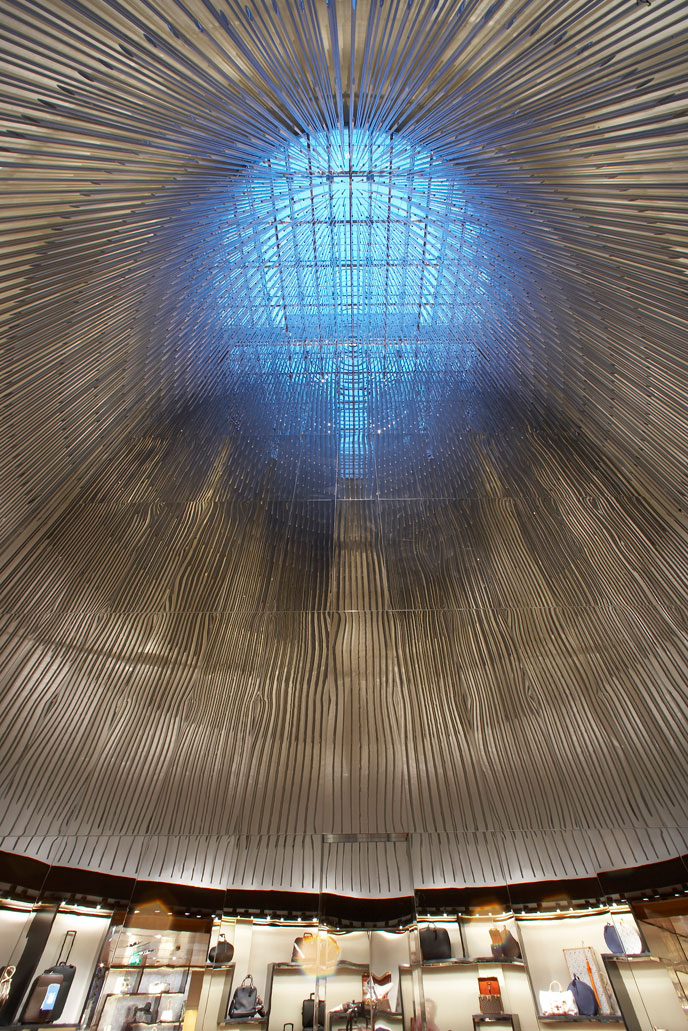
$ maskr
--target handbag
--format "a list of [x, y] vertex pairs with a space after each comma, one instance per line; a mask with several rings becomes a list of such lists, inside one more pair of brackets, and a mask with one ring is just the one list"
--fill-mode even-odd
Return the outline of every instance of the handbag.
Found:
[[307, 943], [316, 938], [316, 936], [308, 932], [302, 936], [297, 937], [294, 942], [291, 958], [291, 963], [301, 962], [303, 959], [308, 949]]
[[563, 991], [559, 982], [552, 981], [548, 989], [539, 991], [540, 1016], [575, 1016], [579, 1014], [574, 997], [570, 990]]
[[603, 933], [605, 942], [610, 951], [614, 955], [622, 955], [624, 951], [620, 936], [616, 927], [611, 923], [607, 923], [604, 927]]
[[220, 934], [216, 945], [210, 948], [208, 955], [208, 962], [214, 965], [221, 965], [231, 963], [234, 953], [234, 948], [233, 944], [227, 941], [224, 934]]
[[448, 931], [444, 928], [438, 928], [433, 924], [422, 928], [419, 933], [421, 954], [424, 961], [442, 960], [451, 958], [451, 945]]
[[10, 965], [0, 968], [0, 1006], [6, 1002], [10, 993], [12, 983], [12, 979], [16, 971], [16, 967], [12, 965]]
[[328, 976], [335, 971], [341, 952], [341, 947], [335, 938], [330, 934], [315, 935], [307, 933], [295, 940], [292, 952], [291, 962], [300, 964], [304, 971], [311, 976]]
[[262, 1008], [262, 1004], [259, 1004], [256, 987], [254, 986], [252, 975], [248, 974], [234, 993], [228, 1011], [228, 1017], [233, 1019], [240, 1018], [250, 1018], [256, 1016]]
[[151, 1024], [155, 1023], [157, 1014], [156, 1013], [157, 1006], [155, 1009], [153, 1005], [150, 1001], [141, 1006], [134, 1007], [133, 1016], [133, 1022], [136, 1023]]
[[498, 959], [521, 959], [521, 951], [519, 943], [512, 933], [506, 928], [495, 928], [490, 928], [491, 946], [491, 950], [493, 958]]
[[604, 936], [605, 942], [611, 953], [615, 955], [637, 955], [643, 953], [647, 948], [640, 933], [636, 927], [619, 919], [618, 924], [607, 923], [604, 928]]
[[579, 1014], [587, 1016], [596, 1016], [599, 1012], [599, 1008], [594, 991], [590, 985], [574, 974], [574, 976], [568, 986], [569, 990], [573, 995]]
[[479, 997], [479, 1004], [480, 1012], [484, 1014], [498, 1014], [503, 1012], [503, 1008], [500, 987], [498, 979], [493, 977], [478, 977]]

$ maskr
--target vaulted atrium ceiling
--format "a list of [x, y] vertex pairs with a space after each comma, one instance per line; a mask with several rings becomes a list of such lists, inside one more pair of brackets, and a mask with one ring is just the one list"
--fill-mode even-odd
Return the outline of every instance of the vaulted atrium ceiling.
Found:
[[365, 834], [380, 852], [344, 877], [330, 856], [322, 884], [372, 894], [399, 891], [399, 850], [412, 857], [415, 884], [478, 883], [591, 872], [688, 851], [686, 543], [686, 166], [688, 27], [684, 0], [249, 0], [49, 0], [6, 0], [2, 15], [2, 517], [2, 847], [62, 862], [208, 883], [317, 888], [323, 834]]

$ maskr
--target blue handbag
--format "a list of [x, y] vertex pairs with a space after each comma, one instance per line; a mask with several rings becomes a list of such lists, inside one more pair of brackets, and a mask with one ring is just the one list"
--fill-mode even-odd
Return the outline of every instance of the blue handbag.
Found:
[[591, 986], [582, 980], [575, 974], [572, 980], [567, 987], [572, 993], [580, 1015], [589, 1016], [594, 1016], [598, 1014], [599, 1010], [596, 996]]
[[625, 952], [618, 930], [612, 923], [606, 923], [603, 933], [605, 942], [611, 953], [615, 955], [623, 955]]

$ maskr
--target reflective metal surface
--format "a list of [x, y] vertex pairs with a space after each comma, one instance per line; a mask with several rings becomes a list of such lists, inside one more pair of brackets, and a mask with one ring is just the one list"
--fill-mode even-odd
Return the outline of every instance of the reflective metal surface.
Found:
[[[7, 259], [3, 286], [2, 594], [2, 847], [70, 863], [223, 885], [310, 886], [314, 835], [409, 832], [416, 884], [484, 883], [581, 874], [686, 852], [686, 322], [681, 297], [685, 235], [685, 15], [682, 4], [357, 3], [209, 5], [14, 3], [4, 13]], [[372, 846], [359, 891], [394, 892], [393, 852]]]

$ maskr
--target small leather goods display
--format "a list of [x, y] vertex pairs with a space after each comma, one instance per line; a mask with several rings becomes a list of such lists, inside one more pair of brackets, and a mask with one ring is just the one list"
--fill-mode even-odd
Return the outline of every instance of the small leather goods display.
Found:
[[451, 944], [448, 932], [445, 928], [438, 928], [433, 924], [421, 928], [419, 933], [421, 954], [424, 961], [431, 961], [447, 959], [451, 958]]
[[578, 1016], [578, 1011], [573, 994], [570, 990], [562, 990], [560, 982], [552, 981], [547, 989], [540, 990], [539, 995], [540, 1016]]
[[576, 975], [575, 974], [568, 986], [568, 989], [573, 995], [579, 1015], [596, 1016], [599, 1012], [599, 1008], [594, 990], [590, 985]]
[[480, 1012], [484, 1014], [497, 1014], [503, 1012], [503, 1007], [501, 995], [501, 991], [498, 979], [494, 977], [478, 977], [479, 997], [479, 1002]]
[[228, 1011], [228, 1019], [248, 1019], [265, 1016], [265, 1012], [262, 1001], [258, 996], [256, 987], [253, 982], [253, 976], [248, 974], [233, 994]]
[[491, 950], [493, 958], [498, 959], [521, 959], [521, 950], [518, 942], [509, 929], [501, 927], [491, 927], [489, 932], [491, 940]]
[[[311, 993], [308, 999], [304, 1000], [302, 1004], [302, 1026], [305, 1030], [314, 1028], [315, 1005], [315, 993]], [[325, 1022], [325, 1000], [318, 1000], [317, 1015], [317, 1029], [323, 1029]]]
[[210, 948], [208, 955], [208, 962], [216, 966], [231, 963], [234, 953], [234, 948], [233, 944], [227, 941], [224, 934], [220, 934], [217, 943]]

